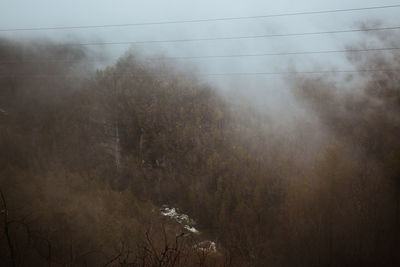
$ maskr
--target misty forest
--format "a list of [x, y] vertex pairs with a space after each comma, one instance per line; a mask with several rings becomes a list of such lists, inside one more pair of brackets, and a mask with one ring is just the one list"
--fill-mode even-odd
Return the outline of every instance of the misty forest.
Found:
[[[361, 70], [377, 69], [381, 71], [354, 73], [299, 74], [282, 77], [285, 81], [283, 88], [291, 95], [297, 111], [281, 120], [278, 114], [261, 109], [245, 96], [246, 87], [241, 96], [221, 90], [192, 73], [180, 70], [169, 60], [148, 61], [138, 53], [128, 51], [114, 63], [101, 66], [95, 63], [98, 55], [88, 47], [68, 45], [47, 40], [22, 41], [0, 38], [0, 266], [324, 266], [400, 266], [400, 54], [394, 50], [357, 53], [352, 50], [366, 47], [364, 42], [348, 42], [348, 52], [341, 54], [353, 68]], [[368, 32], [363, 35], [363, 39], [373, 39], [383, 47], [395, 46], [400, 41], [400, 35]]]

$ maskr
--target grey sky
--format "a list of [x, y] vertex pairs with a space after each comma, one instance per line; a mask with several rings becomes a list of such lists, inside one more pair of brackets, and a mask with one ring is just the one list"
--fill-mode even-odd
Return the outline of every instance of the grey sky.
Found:
[[[324, 1], [319, 0], [297, 1], [282, 0], [276, 1], [249, 0], [245, 1], [223, 0], [217, 1], [213, 0], [191, 1], [185, 0], [153, 1], [115, 0], [111, 1], [89, 0], [85, 1], [79, 0], [60, 1], [50, 0], [23, 1], [19, 0], [0, 0], [0, 28], [48, 27], [111, 24], [179, 20], [259, 15], [375, 6], [399, 4], [399, 1], [346, 0]], [[359, 27], [359, 22], [381, 21], [382, 26], [400, 26], [399, 12], [400, 8], [327, 14], [230, 21], [144, 26], [135, 27], [37, 31], [25, 32], [0, 32], [0, 36], [13, 39], [46, 38], [69, 42], [86, 42], [101, 41], [108, 42], [197, 38], [228, 36], [339, 30]], [[358, 40], [360, 33], [330, 35], [220, 41], [136, 45], [132, 48], [147, 55], [184, 56], [260, 53], [341, 49], [350, 42]], [[286, 70], [289, 64], [303, 70], [311, 70], [319, 65], [325, 67], [327, 62], [341, 66], [342, 62], [337, 55], [303, 55], [288, 57], [232, 58], [224, 59], [204, 59], [185, 61], [179, 64], [189, 64], [201, 72], [215, 73], [234, 72], [269, 72]], [[264, 77], [242, 78], [238, 81], [235, 77], [216, 78], [220, 87], [259, 87], [258, 80]], [[114, 58], [130, 47], [125, 45], [116, 45], [104, 47]]]

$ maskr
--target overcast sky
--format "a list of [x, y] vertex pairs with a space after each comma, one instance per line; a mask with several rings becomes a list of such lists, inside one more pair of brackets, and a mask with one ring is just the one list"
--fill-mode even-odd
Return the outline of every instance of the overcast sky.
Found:
[[[325, 1], [317, 0], [296, 1], [284, 0], [277, 1], [255, 0], [238, 1], [232, 0], [204, 0], [198, 1], [190, 0], [164, 0], [154, 1], [114, 0], [110, 1], [96, 0], [70, 0], [66, 1], [46, 0], [0, 0], [0, 29], [115, 24], [184, 20], [262, 15], [323, 10], [356, 8], [399, 4], [399, 1], [346, 0]], [[155, 25], [108, 28], [34, 31], [0, 32], [0, 36], [13, 39], [36, 38], [48, 38], [59, 41], [72, 42], [110, 42], [199, 38], [322, 31], [342, 30], [360, 27], [360, 23], [381, 22], [381, 26], [400, 26], [400, 8], [336, 13], [228, 21]], [[340, 34], [233, 40], [197, 42], [145, 44], [136, 45], [132, 48], [147, 55], [188, 56], [247, 54], [341, 49], [360, 38], [359, 33], [344, 33]], [[180, 61], [195, 67], [201, 72], [214, 73], [237, 72], [270, 72], [286, 70], [290, 66], [303, 70], [319, 69], [329, 67], [328, 62], [343, 67], [339, 55], [312, 55], [244, 58], [202, 59]], [[258, 79], [262, 77], [244, 78], [237, 82], [235, 77], [216, 78], [220, 86], [255, 87], [259, 86]], [[98, 49], [105, 49], [115, 58], [130, 47], [126, 45], [109, 45]]]

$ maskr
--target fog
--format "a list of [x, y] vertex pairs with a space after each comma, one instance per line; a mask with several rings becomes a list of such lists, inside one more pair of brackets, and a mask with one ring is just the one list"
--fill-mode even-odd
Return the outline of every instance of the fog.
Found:
[[[3, 1], [0, 17], [1, 29], [18, 29], [31, 28], [139, 23], [238, 17], [302, 12], [375, 6], [377, 1], [308, 1], [304, 3], [289, 1], [200, 1], [144, 1], [70, 1], [63, 3], [51, 1]], [[382, 27], [398, 25], [398, 8], [333, 13], [221, 21], [131, 26], [125, 27], [105, 27], [86, 29], [41, 30], [21, 31], [1, 31], [1, 37], [17, 40], [30, 40], [45, 39], [63, 43], [78, 43], [126, 42], [150, 40], [173, 40], [235, 36], [243, 36], [328, 31], [358, 28], [363, 24]], [[115, 62], [117, 58], [129, 50], [147, 57], [183, 57], [251, 54], [335, 50], [342, 50], [349, 44], [362, 40], [362, 33], [344, 33], [315, 35], [248, 39], [162, 43], [99, 45], [85, 46], [98, 53], [100, 59], [97, 63], [99, 67]], [[342, 53], [324, 54], [219, 58], [177, 59], [173, 60], [175, 67], [202, 73], [245, 73], [328, 70], [335, 69], [349, 69], [349, 65]], [[281, 109], [283, 103], [289, 102], [283, 106], [292, 106], [290, 95], [285, 91], [283, 82], [289, 78], [285, 75], [226, 75], [221, 76], [205, 76], [201, 78], [230, 94], [233, 91], [255, 100], [257, 105], [263, 108]], [[378, 5], [394, 5], [396, 1], [381, 1]], [[374, 42], [367, 40], [366, 47], [375, 46]]]
[[[400, 64], [398, 7], [378, 8], [374, 1], [310, 1], [306, 3], [253, 1], [242, 2], [134, 1], [72, 1], [57, 4], [53, 1], [20, 2], [3, 1], [0, 11], [0, 227], [0, 261], [6, 266], [319, 266], [397, 266], [400, 262], [398, 252], [400, 241], [400, 141], [399, 70]], [[275, 17], [213, 20], [219, 18], [229, 18], [283, 14]], [[318, 14], [287, 15], [293, 13], [335, 10]], [[343, 9], [373, 7], [373, 9], [337, 11]], [[393, 0], [378, 5], [397, 5]], [[211, 40], [225, 37], [240, 37], [235, 39]], [[365, 30], [377, 28], [393, 28], [385, 30]]]
[[[166, 2], [156, 1], [78, 1], [69, 1], [65, 3], [57, 3], [53, 1], [18, 2], [12, 1], [3, 1], [0, 19], [1, 29], [98, 25], [189, 20], [263, 15], [376, 6], [376, 1], [309, 1], [305, 4], [291, 1], [249, 1], [243, 2], [233, 1], [170, 1]], [[360, 23], [380, 21], [381, 26], [392, 26], [398, 23], [397, 8], [388, 9], [368, 10], [322, 14], [277, 17], [256, 19], [153, 25], [78, 29], [1, 32], [2, 37], [22, 39], [43, 38], [69, 43], [116, 42], [154, 40], [168, 40], [236, 36], [325, 31], [359, 28]], [[247, 54], [344, 49], [345, 45], [359, 39], [359, 34], [355, 33], [308, 36], [297, 36], [236, 40], [227, 40], [134, 45], [132, 49], [137, 50], [147, 55], [160, 55], [176, 57], [213, 55]], [[190, 60], [190, 64], [194, 64], [204, 71], [210, 73], [241, 72], [273, 72], [287, 69], [287, 64], [291, 63], [301, 69], [308, 70], [313, 69], [314, 61], [326, 63], [330, 62], [338, 64], [343, 63], [336, 55], [313, 55], [245, 58], [203, 59]], [[113, 58], [117, 58], [128, 49], [130, 45], [107, 45], [93, 48], [104, 50]], [[224, 87], [230, 87], [232, 78], [224, 77], [215, 82]], [[394, 5], [396, 1], [380, 1], [378, 5]]]

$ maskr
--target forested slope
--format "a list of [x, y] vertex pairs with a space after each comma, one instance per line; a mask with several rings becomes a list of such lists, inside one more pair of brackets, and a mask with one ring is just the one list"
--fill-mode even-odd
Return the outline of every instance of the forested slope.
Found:
[[[340, 85], [322, 77], [314, 79], [301, 77], [292, 80], [291, 89], [299, 104], [317, 120], [299, 119], [284, 127], [273, 114], [264, 114], [237, 99], [234, 105], [210, 86], [168, 67], [150, 65], [131, 54], [121, 57], [116, 64], [96, 71], [92, 54], [89, 50], [45, 42], [21, 43], [1, 40], [0, 51], [0, 182], [2, 199], [0, 256], [3, 263], [10, 266], [299, 266], [394, 266], [398, 263], [400, 198], [399, 85], [398, 72], [380, 72], [367, 77], [354, 90], [340, 91]], [[200, 235], [185, 231], [159, 213], [163, 204], [179, 208], [196, 221]], [[400, 59], [395, 53], [367, 58], [350, 57], [355, 66], [399, 69]], [[218, 252], [202, 250], [195, 246], [202, 240], [215, 240]]]

